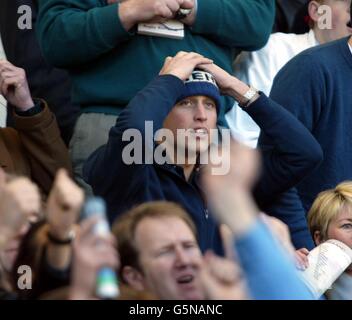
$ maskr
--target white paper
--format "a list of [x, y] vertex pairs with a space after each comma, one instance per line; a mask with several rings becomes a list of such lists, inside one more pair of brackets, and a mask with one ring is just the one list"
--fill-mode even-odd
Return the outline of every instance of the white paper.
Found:
[[311, 290], [316, 298], [321, 297], [332, 285], [336, 280], [346, 269], [352, 262], [352, 250], [342, 242], [335, 240], [328, 240], [312, 250], [308, 256], [309, 266], [306, 270], [302, 271], [303, 279]]
[[138, 26], [138, 34], [153, 36], [165, 37], [175, 39], [183, 39], [184, 37], [184, 24], [176, 20], [168, 20], [168, 21], [161, 23], [139, 23]]

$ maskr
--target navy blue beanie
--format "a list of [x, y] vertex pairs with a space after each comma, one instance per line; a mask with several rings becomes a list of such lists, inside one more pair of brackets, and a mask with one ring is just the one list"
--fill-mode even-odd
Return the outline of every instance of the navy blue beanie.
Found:
[[221, 98], [220, 92], [214, 78], [210, 73], [200, 70], [194, 70], [190, 76], [185, 82], [184, 90], [177, 100], [176, 103], [188, 97], [200, 95], [206, 96], [211, 98], [215, 101], [216, 105], [217, 112], [219, 112], [220, 107], [221, 103]]

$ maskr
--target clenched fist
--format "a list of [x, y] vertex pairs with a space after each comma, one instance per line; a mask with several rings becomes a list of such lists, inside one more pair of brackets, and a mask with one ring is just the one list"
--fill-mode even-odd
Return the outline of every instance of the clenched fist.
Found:
[[57, 174], [55, 179], [54, 184], [49, 196], [47, 206], [47, 221], [49, 225], [50, 233], [57, 238], [63, 240], [67, 239], [75, 224], [78, 219], [79, 213], [84, 200], [84, 193], [69, 177], [66, 171], [62, 169], [60, 169]]
[[0, 94], [2, 94], [8, 102], [15, 106], [18, 110], [25, 111], [29, 109], [35, 105], [31, 97], [26, 77], [25, 70], [16, 67], [9, 62], [5, 60], [0, 60]]

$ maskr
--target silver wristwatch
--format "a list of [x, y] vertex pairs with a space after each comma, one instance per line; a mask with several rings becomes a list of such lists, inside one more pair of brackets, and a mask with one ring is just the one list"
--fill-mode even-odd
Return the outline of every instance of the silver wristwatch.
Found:
[[250, 103], [253, 98], [258, 94], [258, 90], [251, 86], [249, 86], [249, 90], [241, 97], [243, 97], [242, 102], [241, 102], [238, 104], [242, 107], [247, 107]]

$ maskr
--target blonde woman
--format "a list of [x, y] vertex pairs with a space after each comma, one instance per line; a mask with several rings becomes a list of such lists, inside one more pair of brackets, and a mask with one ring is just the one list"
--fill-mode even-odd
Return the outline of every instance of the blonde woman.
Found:
[[[317, 245], [329, 239], [335, 239], [341, 241], [351, 248], [352, 248], [352, 181], [340, 183], [335, 189], [326, 190], [326, 191], [320, 193], [314, 202], [308, 214], [308, 224], [315, 243]], [[352, 265], [350, 265], [340, 277], [336, 281], [333, 285], [331, 290], [328, 290], [326, 294], [328, 299], [339, 300], [352, 300]]]

